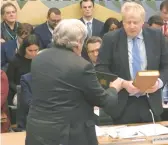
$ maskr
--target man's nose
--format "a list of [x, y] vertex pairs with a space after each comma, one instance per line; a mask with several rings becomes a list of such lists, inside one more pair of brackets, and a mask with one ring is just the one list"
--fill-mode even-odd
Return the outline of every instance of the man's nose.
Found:
[[98, 56], [99, 52], [98, 54], [98, 51], [94, 51], [94, 55], [97, 56]]

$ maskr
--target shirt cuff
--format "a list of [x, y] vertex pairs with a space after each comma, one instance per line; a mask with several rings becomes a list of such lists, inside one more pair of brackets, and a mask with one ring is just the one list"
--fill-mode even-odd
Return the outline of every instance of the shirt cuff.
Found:
[[159, 89], [163, 87], [163, 81], [159, 78], [158, 77]]

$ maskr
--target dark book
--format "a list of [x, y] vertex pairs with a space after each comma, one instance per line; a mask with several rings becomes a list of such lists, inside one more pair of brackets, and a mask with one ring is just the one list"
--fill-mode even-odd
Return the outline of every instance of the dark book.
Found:
[[103, 88], [105, 89], [109, 88], [110, 81], [111, 82], [112, 82], [118, 78], [118, 76], [114, 74], [110, 73], [103, 72], [99, 71], [96, 71], [96, 74], [99, 81]]

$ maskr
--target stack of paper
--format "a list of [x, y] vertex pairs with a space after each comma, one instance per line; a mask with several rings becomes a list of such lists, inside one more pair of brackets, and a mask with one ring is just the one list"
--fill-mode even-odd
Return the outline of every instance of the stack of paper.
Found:
[[[107, 133], [114, 138], [116, 137], [116, 135], [117, 134], [118, 139], [119, 138], [132, 138], [136, 137], [149, 136], [153, 136], [157, 135], [168, 134], [168, 128], [164, 127], [163, 125], [157, 124], [148, 124], [148, 125], [132, 126], [128, 127], [124, 127], [113, 129], [110, 128]], [[116, 133], [116, 134], [115, 134], [114, 133], [114, 129]]]
[[144, 134], [146, 136], [153, 136], [157, 135], [168, 134], [168, 128], [162, 125], [158, 124], [150, 124], [148, 125], [143, 125], [139, 126], [139, 130], [138, 128], [139, 132], [140, 132]]

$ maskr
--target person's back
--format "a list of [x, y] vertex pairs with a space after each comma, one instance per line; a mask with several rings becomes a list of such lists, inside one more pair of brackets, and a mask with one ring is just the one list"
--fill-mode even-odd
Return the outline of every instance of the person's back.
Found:
[[[32, 62], [31, 70], [32, 78], [32, 102], [27, 119], [26, 138], [26, 145], [38, 145], [43, 144], [56, 145], [60, 144], [67, 145], [98, 145], [95, 130], [95, 123], [96, 119], [93, 110], [93, 106], [103, 107], [108, 113], [117, 103], [117, 95], [116, 93], [122, 89], [122, 80], [118, 79], [112, 83], [107, 91], [104, 90], [99, 83], [95, 73], [93, 65], [81, 57], [82, 46], [87, 34], [87, 30], [84, 24], [80, 20], [74, 19], [68, 19], [60, 22], [54, 31], [53, 36], [54, 44], [55, 46], [40, 53]], [[116, 89], [112, 88], [116, 85]]]
[[[33, 97], [32, 104], [29, 111], [27, 124], [32, 126], [28, 128], [29, 131], [34, 129], [36, 127], [35, 133], [45, 134], [46, 137], [51, 134], [54, 134], [55, 138], [54, 143], [57, 144], [56, 142], [60, 142], [64, 144], [70, 144], [70, 145], [75, 143], [79, 144], [82, 139], [84, 142], [80, 145], [85, 145], [87, 141], [84, 141], [88, 136], [90, 132], [84, 133], [83, 131], [85, 128], [90, 130], [90, 127], [94, 127], [96, 119], [94, 114], [92, 105], [87, 102], [82, 89], [83, 81], [82, 75], [82, 71], [89, 63], [82, 58], [73, 53], [68, 51], [55, 48], [52, 48], [38, 56], [33, 60], [31, 72], [32, 74], [32, 89]], [[94, 145], [96, 140], [95, 136], [92, 135], [93, 139], [90, 143]], [[67, 138], [70, 134], [71, 139]], [[49, 132], [46, 136], [45, 132]], [[39, 61], [41, 63], [35, 63]], [[40, 65], [44, 63], [46, 65]], [[47, 126], [52, 126], [52, 128]], [[73, 130], [75, 132], [70, 132]], [[75, 129], [77, 126], [77, 130]]]
[[[78, 56], [72, 52], [71, 54], [69, 51], [56, 48], [51, 48], [43, 54], [39, 56], [37, 56], [33, 62], [32, 67], [32, 86], [33, 98], [32, 105], [29, 116], [35, 118], [42, 117], [40, 118], [47, 121], [51, 121], [69, 123], [71, 120], [76, 121], [84, 121], [88, 119], [93, 116], [92, 106], [88, 104], [84, 98], [84, 94], [82, 94], [82, 89], [80, 85], [80, 79], [82, 82], [82, 78], [78, 74], [83, 71], [84, 67], [88, 66], [88, 62], [83, 59], [84, 58]], [[37, 89], [42, 90], [37, 95]], [[38, 73], [33, 70], [38, 68]], [[68, 107], [63, 107], [67, 104], [68, 102]], [[42, 63], [40, 64], [35, 62], [37, 61]], [[47, 68], [52, 68], [52, 70], [48, 70]], [[40, 82], [35, 79], [41, 80]], [[46, 65], [40, 65], [44, 63]], [[44, 76], [50, 76], [49, 78]], [[35, 111], [37, 113], [31, 113]], [[77, 114], [78, 118], [75, 117]], [[45, 100], [47, 96], [47, 101]]]

